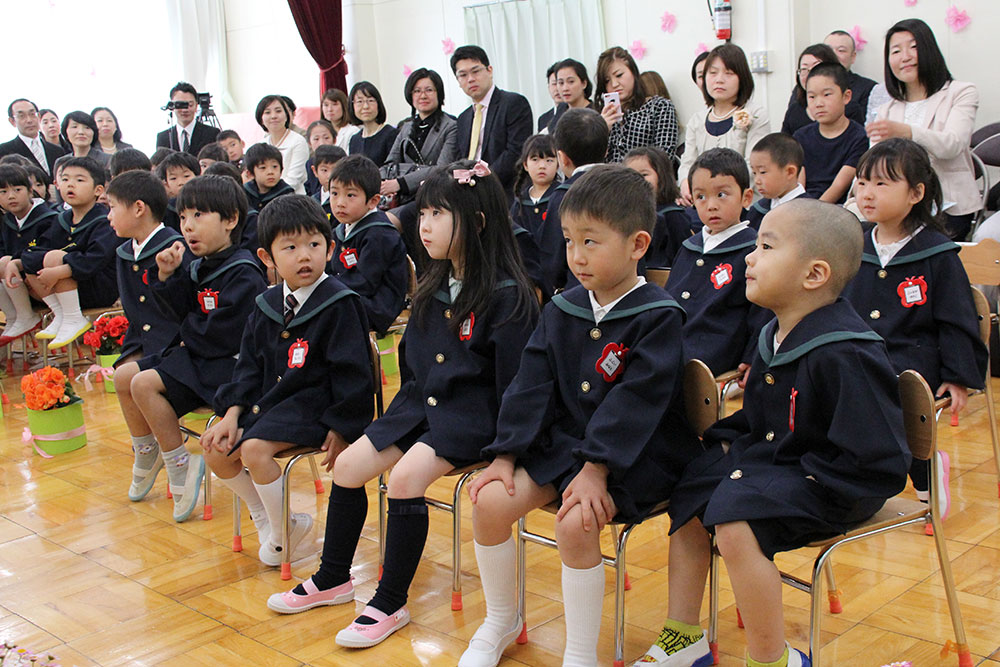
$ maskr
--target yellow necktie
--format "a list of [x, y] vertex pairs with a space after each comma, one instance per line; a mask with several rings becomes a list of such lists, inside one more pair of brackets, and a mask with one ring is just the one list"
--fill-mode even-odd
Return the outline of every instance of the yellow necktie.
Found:
[[468, 156], [469, 161], [475, 159], [479, 143], [482, 126], [483, 116], [482, 112], [483, 108], [483, 104], [477, 103], [474, 106], [475, 112], [470, 143], [470, 148]]

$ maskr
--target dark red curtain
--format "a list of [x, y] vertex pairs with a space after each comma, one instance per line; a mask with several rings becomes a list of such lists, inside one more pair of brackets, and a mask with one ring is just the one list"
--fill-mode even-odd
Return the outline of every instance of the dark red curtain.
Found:
[[342, 6], [341, 0], [288, 0], [295, 23], [305, 46], [320, 68], [320, 96], [329, 88], [338, 88], [346, 92], [346, 82], [347, 66], [344, 58]]

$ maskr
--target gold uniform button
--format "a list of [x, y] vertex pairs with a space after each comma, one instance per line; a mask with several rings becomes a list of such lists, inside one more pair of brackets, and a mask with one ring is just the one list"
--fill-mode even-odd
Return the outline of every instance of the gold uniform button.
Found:
[[140, 303], [144, 303], [146, 300], [146, 299], [145, 295], [140, 295], [139, 299]]
[[142, 326], [142, 330], [145, 332], [147, 332], [151, 330], [151, 325], [147, 323]]
[[877, 276], [881, 279], [885, 279], [887, 276], [887, 271], [883, 269], [880, 269], [877, 274]]
[[451, 319], [452, 315], [452, 313], [450, 309], [446, 309], [444, 312], [444, 317], [447, 319]]
[[431, 396], [427, 398], [427, 404], [431, 407], [435, 407], [438, 403], [437, 399], [435, 397]]
[[742, 478], [743, 474], [741, 470], [738, 469], [733, 471], [730, 475], [730, 479], [734, 480], [738, 480]]
[[879, 319], [881, 315], [879, 310], [872, 310], [870, 314], [870, 318], [874, 320], [875, 319]]
[[772, 385], [775, 383], [775, 379], [773, 375], [769, 373], [768, 373], [764, 375], [764, 380], [768, 385]]
[[587, 393], [590, 391], [591, 387], [590, 383], [587, 381], [583, 381], [581, 384], [581, 388], [582, 392]]
[[282, 380], [282, 376], [278, 375], [280, 376], [277, 376], [276, 381], [279, 382]]
[[534, 213], [537, 214], [539, 213], [539, 208], [537, 207], [534, 208]]
[[772, 431], [768, 431], [765, 436], [765, 439], [769, 442], [773, 441], [775, 436], [774, 432]]
[[436, 362], [440, 364], [445, 362], [445, 355], [441, 353], [438, 353], [435, 357]]
[[601, 329], [594, 327], [596, 328], [591, 329], [590, 333], [590, 337], [594, 340], [599, 340], [602, 335]]
[[290, 336], [290, 332], [286, 330], [280, 333], [282, 339], [288, 339]]
[[704, 265], [704, 259], [699, 258], [699, 259], [696, 260], [696, 266], [700, 267]]
[[259, 405], [254, 405], [251, 410], [253, 414], [258, 414], [260, 413], [260, 409]]
[[139, 266], [138, 264], [134, 264], [132, 265], [132, 269], [134, 272], [138, 272], [140, 267]]
[[682, 299], [689, 299], [690, 297], [690, 292], [688, 291], [683, 291], [680, 295]]

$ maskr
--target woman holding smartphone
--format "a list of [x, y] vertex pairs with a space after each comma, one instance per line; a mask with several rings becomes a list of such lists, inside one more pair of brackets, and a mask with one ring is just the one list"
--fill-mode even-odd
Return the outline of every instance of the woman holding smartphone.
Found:
[[594, 104], [608, 125], [610, 130], [607, 158], [608, 163], [620, 163], [631, 149], [642, 146], [655, 146], [664, 150], [673, 158], [678, 136], [676, 112], [672, 102], [659, 96], [649, 94], [642, 83], [636, 62], [623, 47], [612, 47], [602, 53], [598, 59], [596, 89]]

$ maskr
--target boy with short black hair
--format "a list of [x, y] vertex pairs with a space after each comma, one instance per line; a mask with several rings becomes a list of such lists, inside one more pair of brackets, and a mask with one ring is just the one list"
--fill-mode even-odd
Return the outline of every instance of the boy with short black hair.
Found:
[[[113, 179], [108, 188], [107, 195], [110, 208], [108, 219], [118, 237], [128, 239], [116, 249], [117, 279], [122, 307], [129, 322], [114, 376], [116, 392], [130, 435], [135, 458], [128, 496], [132, 502], [142, 500], [150, 490], [163, 463], [155, 438], [131, 396], [131, 380], [139, 369], [136, 362], [143, 358], [161, 354], [177, 335], [179, 326], [174, 318], [166, 316], [158, 306], [150, 286], [150, 272], [157, 272], [156, 254], [177, 242], [183, 242], [182, 236], [161, 222], [166, 212], [168, 200], [163, 182], [149, 171], [131, 170]], [[184, 253], [182, 264], [185, 269], [190, 260], [190, 253]]]
[[753, 229], [759, 229], [761, 221], [766, 213], [784, 203], [800, 197], [809, 197], [798, 178], [804, 159], [803, 149], [795, 139], [785, 133], [777, 132], [765, 136], [753, 147], [749, 161], [754, 184], [762, 198], [754, 203], [748, 210], [746, 217]]
[[795, 132], [793, 136], [804, 149], [804, 160], [800, 180], [809, 196], [827, 202], [841, 204], [845, 201], [860, 158], [869, 147], [869, 140], [865, 128], [845, 115], [845, 108], [851, 97], [847, 72], [840, 63], [821, 63], [810, 71], [805, 86], [809, 113], [816, 120]]
[[887, 499], [903, 490], [911, 456], [905, 438], [896, 376], [883, 343], [839, 294], [860, 266], [864, 234], [854, 215], [839, 207], [802, 199], [783, 205], [763, 219], [757, 248], [747, 257], [747, 297], [777, 316], [762, 329], [741, 410], [715, 424], [703, 434], [707, 451], [686, 468], [670, 499], [671, 524], [668, 619], [659, 638], [639, 662], [663, 667], [712, 663], [712, 651], [700, 626], [700, 610], [711, 553], [710, 530], [724, 559], [746, 630], [748, 665], [809, 666], [809, 657], [786, 645], [780, 575], [772, 560], [775, 554], [840, 534], [876, 513]]
[[328, 271], [361, 296], [371, 328], [380, 335], [384, 334], [404, 307], [409, 274], [405, 245], [399, 233], [383, 212], [376, 208], [380, 198], [381, 177], [376, 164], [364, 155], [352, 155], [337, 162], [330, 175], [330, 205], [333, 217], [338, 223], [334, 229], [335, 248]]
[[[156, 254], [157, 271], [149, 271], [150, 288], [162, 312], [179, 324], [179, 333], [166, 351], [138, 360], [128, 393], [140, 411], [146, 432], [152, 432], [166, 467], [174, 502], [173, 519], [181, 523], [194, 511], [205, 469], [202, 455], [188, 455], [182, 441], [177, 418], [195, 409], [212, 405], [218, 387], [231, 379], [239, 349], [238, 343], [253, 308], [253, 300], [266, 286], [261, 270], [249, 252], [237, 246], [246, 216], [246, 198], [238, 184], [222, 176], [199, 176], [184, 186], [177, 201], [185, 243], [178, 241]], [[140, 470], [155, 472], [155, 448], [142, 461], [138, 455], [133, 477], [141, 477]], [[181, 270], [187, 249], [196, 257], [186, 270]], [[142, 485], [153, 486], [147, 478]]]
[[207, 167], [216, 162], [228, 162], [228, 152], [218, 143], [213, 142], [202, 147], [198, 153], [197, 158], [203, 173]]
[[687, 314], [683, 335], [686, 359], [700, 359], [717, 375], [741, 366], [752, 356], [756, 330], [763, 324], [763, 315], [745, 297], [745, 258], [756, 244], [756, 233], [741, 217], [743, 210], [754, 199], [745, 157], [730, 148], [713, 148], [699, 155], [688, 176], [689, 186], [696, 210], [703, 224], [702, 230], [684, 241], [674, 260], [666, 289], [678, 297]]
[[[205, 432], [201, 440], [209, 467], [248, 505], [259, 535], [261, 561], [274, 567], [281, 563], [282, 486], [280, 468], [273, 458], [277, 452], [296, 446], [341, 450], [360, 436], [371, 421], [373, 388], [367, 320], [359, 297], [324, 270], [332, 252], [330, 222], [311, 198], [293, 194], [268, 205], [259, 215], [260, 259], [282, 277], [281, 283], [260, 294], [244, 330], [239, 357], [230, 383], [221, 386], [215, 396], [214, 411], [224, 417]], [[288, 545], [293, 561], [307, 553], [295, 553], [313, 524], [310, 514], [293, 514]]]
[[[45, 201], [33, 194], [29, 172], [20, 166], [0, 163], [0, 205], [4, 210], [0, 231], [0, 276], [5, 274], [9, 263], [20, 258], [25, 249], [34, 244], [53, 224], [57, 224], [58, 213], [46, 205]], [[0, 345], [4, 345], [38, 327], [42, 319], [32, 310], [29, 293], [22, 281], [5, 281], [0, 291], [0, 306], [5, 316], [5, 326], [0, 337]]]
[[32, 164], [24, 167], [28, 174], [33, 196], [41, 199], [48, 203], [50, 181], [48, 175], [37, 165]]
[[684, 359], [680, 341], [684, 312], [664, 290], [637, 275], [637, 264], [649, 246], [656, 217], [652, 190], [640, 174], [620, 165], [600, 165], [579, 178], [562, 201], [561, 219], [568, 263], [582, 284], [552, 297], [522, 355], [519, 371], [503, 396], [495, 441], [481, 453], [493, 463], [470, 484], [476, 552], [487, 613], [458, 664], [462, 667], [497, 665], [504, 650], [522, 631], [522, 619], [518, 618], [515, 586], [516, 552], [510, 526], [529, 511], [561, 498], [555, 531], [562, 562], [562, 590], [567, 638], [562, 664], [595, 665], [605, 581], [600, 545], [600, 530], [610, 520], [638, 521], [669, 495], [682, 470], [701, 449], [684, 416], [682, 389]]
[[50, 325], [37, 334], [36, 338], [49, 339], [49, 348], [61, 347], [75, 340], [90, 328], [91, 323], [82, 313], [82, 309], [111, 306], [118, 298], [114, 257], [117, 240], [107, 221], [107, 208], [97, 202], [104, 191], [106, 173], [103, 166], [89, 158], [70, 158], [62, 163], [59, 175], [59, 188], [62, 198], [71, 207], [59, 215], [57, 224], [51, 224], [34, 245], [25, 249], [19, 260], [11, 260], [7, 266], [7, 284], [17, 284], [23, 271], [30, 292], [48, 305], [54, 314]]
[[275, 147], [266, 143], [258, 143], [250, 147], [246, 153], [244, 160], [244, 168], [253, 177], [244, 186], [250, 208], [259, 211], [271, 201], [281, 195], [294, 193], [294, 189], [281, 178], [283, 167], [283, 159], [280, 151]]
[[112, 178], [131, 170], [139, 170], [151, 172], [153, 168], [150, 159], [141, 151], [132, 147], [120, 149], [110, 157], [109, 168]]
[[177, 197], [186, 183], [201, 174], [201, 167], [196, 157], [189, 153], [182, 151], [174, 151], [164, 156], [156, 168], [156, 174], [164, 183], [168, 197], [167, 211], [163, 219], [164, 224], [180, 234], [180, 221], [176, 204]]
[[545, 283], [556, 290], [575, 286], [578, 282], [572, 271], [568, 266], [561, 226], [560, 206], [570, 187], [590, 169], [605, 161], [609, 132], [608, 127], [599, 114], [591, 109], [568, 109], [561, 117], [556, 126], [554, 138], [559, 166], [566, 179], [556, 187], [550, 197], [540, 236], [536, 238], [540, 253], [540, 261]]
[[149, 157], [151, 163], [152, 171], [156, 172], [161, 162], [169, 155], [175, 152], [174, 150], [167, 147], [158, 147]]
[[226, 151], [228, 160], [234, 166], [242, 171], [243, 170], [244, 152], [245, 144], [238, 134], [235, 130], [228, 129], [220, 132], [217, 138], [217, 142]]
[[345, 152], [341, 147], [333, 145], [318, 145], [313, 153], [311, 169], [321, 186], [320, 190], [312, 196], [321, 204], [321, 206], [329, 219], [331, 217], [330, 204], [330, 176], [336, 163], [347, 156]]

